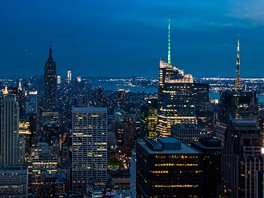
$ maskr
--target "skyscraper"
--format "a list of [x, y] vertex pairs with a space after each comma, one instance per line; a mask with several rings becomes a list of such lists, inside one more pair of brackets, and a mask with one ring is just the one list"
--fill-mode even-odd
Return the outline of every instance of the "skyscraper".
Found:
[[176, 124], [185, 124], [189, 123], [194, 124], [196, 123], [195, 110], [195, 99], [193, 91], [194, 81], [192, 75], [190, 74], [185, 75], [183, 70], [181, 70], [161, 60], [160, 61], [159, 83], [158, 98], [158, 118], [157, 131], [159, 135], [165, 137], [171, 135], [171, 125]]
[[232, 198], [241, 197], [257, 197], [257, 184], [256, 179], [258, 171], [264, 171], [264, 158], [263, 153], [261, 147], [261, 132], [257, 122], [255, 119], [243, 118], [238, 118], [236, 119], [231, 119], [226, 133], [225, 144], [224, 148], [223, 169], [222, 173], [223, 177], [223, 188], [224, 196]]
[[196, 120], [195, 111], [197, 103], [203, 100], [208, 100], [209, 86], [203, 83], [204, 84], [195, 83], [192, 74], [184, 74], [184, 71], [176, 67], [171, 65], [170, 38], [170, 22], [169, 20], [168, 31], [168, 64], [160, 59], [159, 76], [158, 101], [158, 117], [157, 130], [158, 136], [167, 137], [171, 135], [171, 125], [178, 124], [196, 124]]
[[70, 84], [72, 80], [72, 73], [71, 69], [68, 69], [67, 74], [67, 80], [66, 78], [67, 83], [69, 83]]
[[82, 193], [86, 192], [88, 184], [90, 186], [102, 187], [106, 184], [107, 178], [107, 109], [99, 107], [73, 107], [72, 110], [72, 172], [72, 187], [73, 191]]
[[57, 110], [57, 102], [56, 98], [57, 90], [57, 82], [56, 67], [56, 63], [54, 59], [52, 58], [52, 54], [51, 41], [50, 43], [49, 56], [47, 60], [46, 61], [44, 71], [44, 99], [43, 103], [44, 111], [53, 112]]
[[6, 166], [19, 166], [23, 164], [24, 157], [23, 154], [23, 150], [20, 144], [19, 137], [19, 108], [18, 103], [16, 99], [16, 96], [10, 93], [9, 94], [4, 96], [3, 99], [1, 110], [1, 143], [0, 164]]
[[204, 176], [204, 198], [218, 197], [217, 196], [217, 191], [218, 187], [221, 183], [221, 153], [222, 149], [220, 140], [213, 138], [200, 138], [198, 142], [192, 142], [191, 145], [194, 148], [202, 152], [203, 152], [204, 156], [203, 160], [204, 164], [203, 166]]
[[152, 138], [156, 138], [157, 132], [156, 134], [157, 116], [157, 99], [147, 100], [146, 104], [141, 105], [140, 114], [141, 129], [141, 133], [140, 137], [143, 138], [147, 137]]
[[261, 139], [261, 130], [258, 123], [258, 100], [254, 91], [242, 91], [240, 81], [240, 56], [239, 39], [238, 42], [236, 63], [236, 82], [235, 90], [228, 90], [222, 92], [220, 97], [218, 119], [216, 123], [216, 136], [222, 140], [223, 151], [222, 152], [222, 192], [221, 196], [233, 198], [238, 197], [257, 197], [257, 184], [256, 179], [258, 171], [263, 171], [264, 159], [261, 148], [262, 144]]
[[137, 157], [136, 161], [137, 173], [136, 172], [137, 180], [137, 184], [136, 188], [137, 192], [137, 197], [143, 198], [166, 197], [203, 197], [203, 153], [182, 143], [175, 138], [159, 138], [158, 141], [152, 139], [148, 139], [144, 142], [137, 142]]

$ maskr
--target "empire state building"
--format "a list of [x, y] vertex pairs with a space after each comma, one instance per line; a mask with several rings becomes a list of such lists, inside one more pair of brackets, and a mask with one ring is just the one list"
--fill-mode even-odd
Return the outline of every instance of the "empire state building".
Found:
[[44, 71], [44, 106], [44, 111], [51, 112], [53, 112], [57, 110], [56, 94], [57, 84], [56, 66], [56, 62], [55, 61], [52, 57], [52, 51], [51, 44], [50, 42], [49, 56], [47, 60], [46, 61]]

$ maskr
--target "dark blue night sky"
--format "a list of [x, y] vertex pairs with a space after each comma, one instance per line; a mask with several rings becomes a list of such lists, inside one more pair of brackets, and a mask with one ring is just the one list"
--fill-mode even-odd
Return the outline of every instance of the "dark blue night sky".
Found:
[[68, 69], [72, 69], [73, 76], [123, 76], [127, 77], [138, 76], [158, 77], [159, 58], [167, 61], [167, 20], [171, 18], [171, 36], [172, 64], [197, 77], [210, 77], [214, 76], [227, 77], [235, 77], [235, 67], [237, 38], [239, 33], [241, 45], [241, 77], [264, 77], [264, 1], [254, 0], [219, 0], [213, 1], [203, 0], [199, 1], [193, 0], [186, 1], [180, 0], [136, 0], [130, 1], [116, 0], [13, 0], [0, 0], [0, 77], [26, 77], [43, 74], [45, 61], [48, 56], [49, 41], [52, 37], [53, 56], [56, 61], [58, 74], [65, 76]]

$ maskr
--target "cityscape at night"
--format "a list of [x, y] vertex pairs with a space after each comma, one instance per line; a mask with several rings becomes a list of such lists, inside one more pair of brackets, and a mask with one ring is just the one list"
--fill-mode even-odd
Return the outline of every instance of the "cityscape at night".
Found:
[[124, 2], [119, 0], [109, 1], [89, 1], [81, 0], [74, 3], [69, 1], [10, 1], [2, 0], [0, 4], [0, 39], [1, 43], [0, 56], [0, 198], [34, 198], [41, 197], [70, 198], [157, 198], [161, 197], [234, 198], [257, 198], [264, 197], [264, 77], [262, 49], [264, 45], [263, 32], [263, 15], [264, 3], [255, 0], [245, 1], [241, 4], [236, 1], [207, 2], [203, 0], [198, 3], [192, 0], [188, 2], [170, 0], [166, 2], [155, 0]]

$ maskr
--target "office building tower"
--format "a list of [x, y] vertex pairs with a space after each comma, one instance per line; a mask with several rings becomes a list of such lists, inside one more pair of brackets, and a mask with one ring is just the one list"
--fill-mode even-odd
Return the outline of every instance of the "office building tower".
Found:
[[67, 74], [67, 79], [66, 80], [68, 84], [70, 84], [72, 80], [72, 73], [71, 69], [68, 69]]
[[203, 197], [203, 153], [186, 145], [174, 138], [159, 138], [157, 141], [153, 139], [148, 139], [144, 142], [137, 142], [137, 146], [136, 151], [137, 155], [136, 159], [137, 175], [137, 184], [136, 188], [137, 192], [137, 197], [151, 198], [158, 197]]
[[239, 40], [238, 42], [238, 46], [236, 66], [237, 66], [236, 72], [237, 76], [236, 81], [236, 89], [234, 90], [225, 90], [221, 92], [220, 96], [218, 116], [215, 125], [215, 136], [222, 141], [222, 146], [224, 146], [226, 133], [227, 128], [231, 118], [233, 119], [244, 118], [251, 118], [258, 119], [258, 99], [256, 96], [256, 92], [254, 91], [245, 91], [241, 90], [241, 86], [239, 76], [240, 78], [240, 55]]
[[222, 171], [223, 181], [222, 185], [223, 189], [222, 192], [222, 196], [226, 196], [231, 198], [240, 197], [257, 197], [257, 187], [258, 183], [256, 181], [257, 171], [263, 171], [264, 167], [264, 157], [261, 148], [262, 148], [261, 135], [260, 127], [255, 119], [243, 118], [238, 118], [236, 119], [231, 119], [227, 129], [224, 147], [223, 169]]
[[[213, 109], [211, 110], [201, 110], [196, 111], [197, 124], [202, 127], [207, 129], [209, 135], [210, 134], [212, 137], [214, 130], [214, 126], [216, 113]], [[210, 105], [208, 106], [212, 106], [208, 103], [206, 103]]]
[[26, 92], [26, 88], [24, 84], [23, 86], [21, 82], [19, 82], [19, 87], [17, 88], [13, 88], [13, 94], [16, 94], [17, 100], [19, 107], [19, 118], [21, 119], [25, 119], [26, 117], [26, 99], [27, 97]]
[[264, 197], [264, 171], [258, 171], [257, 176], [256, 183], [257, 181], [257, 194], [258, 192], [257, 197], [259, 198]]
[[61, 85], [62, 81], [61, 76], [59, 75], [57, 75], [57, 85]]
[[36, 91], [29, 91], [28, 93], [27, 91], [26, 107], [26, 113], [28, 114], [33, 113], [37, 113], [38, 109], [38, 100], [37, 96], [38, 92]]
[[99, 86], [97, 89], [97, 106], [106, 106], [107, 101], [105, 95], [105, 89], [103, 87]]
[[202, 152], [203, 152], [203, 156], [204, 164], [203, 168], [204, 174], [204, 198], [218, 197], [217, 196], [217, 191], [219, 187], [221, 184], [221, 153], [222, 149], [220, 140], [212, 138], [201, 138], [196, 142], [192, 142], [191, 145], [194, 148]]
[[[28, 189], [30, 196], [35, 197], [39, 197], [44, 193], [42, 188], [45, 180], [45, 175], [50, 174], [56, 174], [58, 169], [58, 161], [54, 156], [52, 151], [53, 147], [54, 146], [49, 146], [48, 143], [44, 142], [38, 142], [38, 144], [32, 147], [31, 150], [31, 155], [28, 162], [28, 178], [29, 182]], [[54, 197], [54, 194], [49, 195]]]
[[157, 134], [156, 132], [157, 118], [157, 99], [150, 99], [152, 100], [147, 100], [147, 102], [145, 104], [141, 105], [140, 112], [140, 116], [141, 132], [140, 137], [142, 138], [146, 137], [151, 138], [156, 138]]
[[1, 143], [0, 164], [6, 166], [14, 166], [23, 165], [24, 161], [23, 149], [24, 149], [23, 145], [21, 144], [21, 140], [19, 137], [19, 108], [18, 103], [16, 99], [16, 96], [11, 93], [4, 95], [1, 110]]
[[136, 115], [134, 114], [126, 114], [124, 118], [124, 125], [123, 142], [123, 148], [124, 154], [125, 154], [129, 157], [131, 157], [131, 153], [133, 148], [135, 144], [136, 128]]
[[118, 89], [117, 102], [117, 107], [122, 109], [123, 111], [125, 108], [125, 90], [121, 88]]
[[258, 105], [258, 100], [256, 96], [256, 92], [252, 91], [245, 91], [239, 90], [241, 91], [231, 90], [228, 90], [221, 92], [219, 104], [219, 107], [218, 120], [223, 123], [228, 123], [230, 117], [235, 118], [257, 118], [258, 114], [258, 108], [257, 103]]
[[88, 186], [90, 190], [90, 188], [97, 187], [101, 188], [105, 186], [107, 179], [107, 109], [100, 107], [73, 107], [72, 110], [72, 191], [77, 192], [85, 193]]
[[46, 61], [44, 71], [44, 98], [43, 103], [44, 111], [52, 112], [57, 111], [57, 97], [56, 99], [57, 93], [57, 80], [56, 67], [56, 63], [52, 56], [52, 51], [51, 44], [50, 42], [49, 56], [47, 60]]
[[28, 197], [27, 191], [28, 183], [28, 178], [27, 169], [26, 167], [18, 166], [12, 166], [7, 167], [0, 167], [0, 176], [1, 174], [0, 181], [0, 197], [3, 198], [9, 198], [13, 197], [20, 198], [24, 198]]
[[25, 151], [25, 160], [27, 163], [30, 154], [30, 150], [32, 145], [31, 138], [32, 140], [32, 131], [30, 129], [30, 122], [25, 120], [20, 120], [19, 123], [19, 136], [22, 137], [23, 141], [23, 144], [25, 149], [24, 153]]
[[198, 124], [179, 124], [177, 125], [172, 125], [171, 128], [171, 136], [175, 137], [176, 138], [186, 144], [191, 145], [192, 142], [197, 141], [201, 138], [204, 137], [209, 137], [208, 131], [207, 129], [197, 125]]
[[167, 137], [171, 135], [171, 125], [180, 124], [196, 124], [196, 118], [195, 114], [196, 106], [198, 107], [200, 103], [209, 100], [209, 84], [200, 83], [195, 83], [192, 74], [184, 74], [184, 71], [172, 65], [171, 61], [170, 42], [170, 22], [169, 20], [168, 31], [168, 64], [160, 59], [159, 76], [158, 101], [158, 117], [157, 130], [158, 136]]
[[205, 103], [209, 103], [209, 84], [207, 83], [194, 83], [192, 87], [193, 90], [192, 91], [194, 95], [195, 105], [195, 107], [196, 111], [200, 111], [204, 110], [203, 107], [207, 104]]
[[132, 150], [132, 155], [130, 161], [130, 189], [132, 193], [132, 197], [136, 197], [136, 153], [133, 151]]
[[120, 108], [116, 108], [114, 111], [114, 129], [118, 147], [122, 149], [123, 148], [124, 126], [124, 116], [125, 116], [123, 112]]
[[194, 81], [192, 75], [190, 74], [185, 75], [183, 70], [181, 70], [161, 60], [160, 61], [159, 83], [158, 98], [158, 118], [157, 131], [159, 135], [165, 137], [170, 136], [171, 132], [171, 125], [180, 124], [185, 124], [189, 123], [194, 124], [196, 123], [195, 110], [195, 99], [193, 91]]

